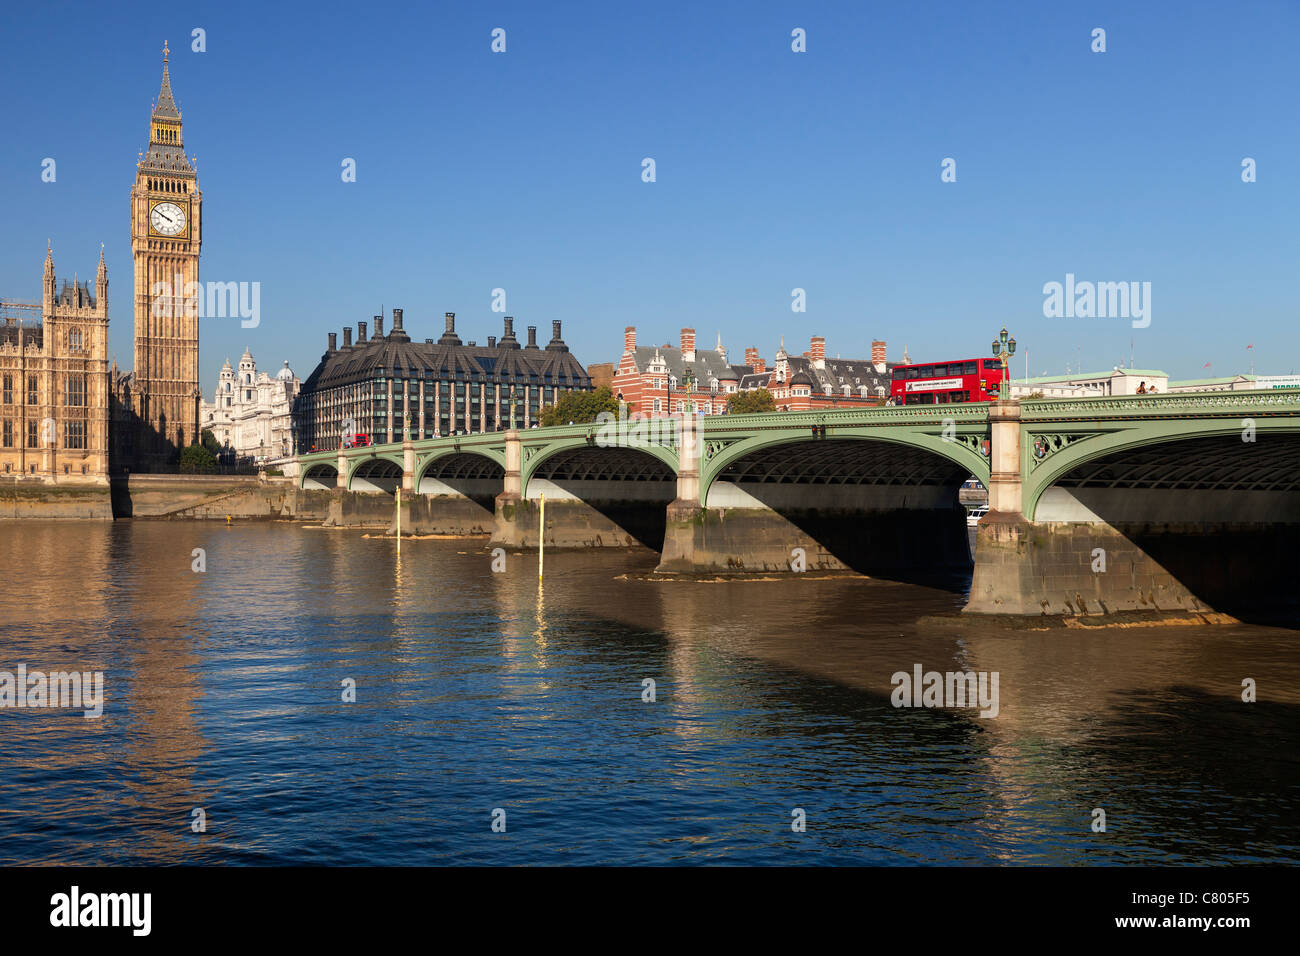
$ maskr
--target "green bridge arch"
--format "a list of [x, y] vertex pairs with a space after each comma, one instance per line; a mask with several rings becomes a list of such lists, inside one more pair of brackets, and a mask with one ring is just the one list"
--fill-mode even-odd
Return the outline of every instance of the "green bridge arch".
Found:
[[[1241, 436], [1249, 422], [1258, 441], [1271, 435], [1300, 434], [1300, 393], [1287, 390], [1274, 392], [1178, 393], [1155, 396], [1132, 396], [1085, 400], [1042, 400], [1022, 402], [1020, 453], [1023, 517], [1033, 522], [1044, 494], [1073, 471], [1092, 462], [1120, 452], [1183, 441]], [[1045, 453], [1040, 458], [1035, 449], [1038, 444]]]
[[[766, 433], [734, 441], [703, 458], [700, 471], [700, 502], [707, 505], [709, 491], [730, 465], [756, 452], [788, 445], [799, 445], [814, 441], [821, 443], [871, 442], [923, 450], [952, 462], [987, 485], [989, 477], [989, 463], [977, 449], [984, 438], [983, 429], [972, 433], [968, 428], [965, 442], [959, 437], [950, 438], [919, 432], [896, 434], [883, 433], [879, 428], [829, 428], [825, 438], [813, 438], [809, 428], [773, 433]], [[707, 443], [704, 451], [710, 452]]]
[[[527, 498], [529, 483], [543, 464], [567, 452], [590, 449], [597, 454], [607, 454], [616, 459], [620, 454], [626, 459], [640, 455], [647, 455], [666, 465], [675, 477], [679, 472], [680, 464], [675, 445], [648, 441], [619, 441], [616, 433], [602, 432], [599, 425], [565, 426], [551, 430], [555, 437], [546, 436], [544, 441], [528, 441], [534, 435], [524, 432], [521, 467], [521, 497]], [[675, 442], [676, 432], [675, 426], [667, 436], [659, 435]]]

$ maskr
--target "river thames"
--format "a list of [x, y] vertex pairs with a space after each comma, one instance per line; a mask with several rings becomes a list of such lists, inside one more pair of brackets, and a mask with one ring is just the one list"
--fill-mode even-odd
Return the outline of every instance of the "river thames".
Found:
[[[963, 605], [962, 580], [922, 584], [808, 574], [724, 582], [646, 580], [657, 558], [649, 552], [550, 552], [540, 589], [536, 555], [509, 555], [497, 574], [485, 539], [405, 539], [399, 560], [392, 540], [290, 523], [7, 523], [0, 558], [0, 669], [103, 671], [104, 715], [87, 720], [79, 709], [0, 709], [0, 861], [25, 864], [1077, 864], [1288, 862], [1300, 861], [1300, 667], [1296, 629], [1247, 625], [1022, 629], [948, 617]], [[892, 706], [892, 674], [913, 669], [998, 673], [999, 713]], [[1242, 702], [1244, 679], [1256, 681], [1258, 702]], [[193, 549], [204, 549], [206, 571], [195, 572]], [[795, 809], [805, 812], [806, 832], [792, 830]], [[195, 808], [203, 810], [207, 830], [194, 833]], [[496, 809], [504, 811], [505, 833], [492, 830]]]

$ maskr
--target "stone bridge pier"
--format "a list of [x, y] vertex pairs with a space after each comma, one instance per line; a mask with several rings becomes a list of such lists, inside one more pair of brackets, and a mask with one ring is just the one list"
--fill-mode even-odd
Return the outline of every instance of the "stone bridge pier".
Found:
[[1171, 396], [1079, 402], [995, 403], [990, 412], [992, 440], [989, 512], [977, 528], [973, 578], [966, 612], [1026, 615], [1093, 615], [1120, 612], [1223, 612], [1246, 618], [1291, 618], [1297, 609], [1293, 564], [1300, 542], [1300, 438], [1294, 398], [1231, 392], [1220, 398]]
[[658, 551], [663, 543], [665, 507], [672, 498], [675, 478], [672, 457], [658, 445], [643, 449], [599, 442], [593, 425], [580, 446], [568, 439], [553, 446], [526, 444], [518, 432], [506, 431], [504, 489], [496, 499], [491, 545], [515, 549], [535, 549], [543, 538], [548, 549], [616, 548], [647, 548]]

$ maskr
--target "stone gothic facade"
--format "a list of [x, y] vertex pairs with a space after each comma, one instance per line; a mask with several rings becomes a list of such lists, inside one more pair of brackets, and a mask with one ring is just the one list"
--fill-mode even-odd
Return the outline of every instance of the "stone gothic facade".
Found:
[[151, 114], [149, 146], [139, 160], [131, 197], [131, 232], [134, 267], [134, 371], [124, 374], [113, 371], [114, 470], [165, 471], [174, 469], [180, 449], [200, 441], [200, 410], [198, 312], [194, 296], [199, 294], [199, 260], [202, 237], [202, 196], [195, 169], [183, 150], [182, 116], [173, 96], [168, 69], [168, 51], [165, 45], [160, 94]]
[[0, 476], [59, 483], [106, 483], [109, 465], [108, 277], [102, 249], [94, 289], [85, 281], [65, 281], [60, 289], [56, 280], [52, 250], [47, 251], [39, 319], [7, 314], [0, 326]]

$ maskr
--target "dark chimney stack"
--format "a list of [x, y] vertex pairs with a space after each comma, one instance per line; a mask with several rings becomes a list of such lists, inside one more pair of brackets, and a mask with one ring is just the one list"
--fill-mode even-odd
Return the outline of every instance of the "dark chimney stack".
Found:
[[512, 316], [504, 316], [504, 329], [503, 334], [499, 342], [499, 347], [503, 349], [514, 350], [519, 348], [519, 344], [515, 336]]
[[447, 312], [445, 315], [445, 330], [438, 342], [439, 345], [448, 346], [458, 346], [462, 344], [455, 331], [455, 313]]
[[337, 333], [331, 331], [328, 335], [329, 344], [328, 349], [329, 354], [337, 351]]
[[552, 320], [552, 340], [548, 343], [547, 350], [554, 351], [568, 351], [564, 343], [561, 336], [561, 320]]
[[403, 331], [403, 309], [393, 309], [393, 327], [394, 331]]
[[357, 345], [362, 344], [366, 342], [367, 338], [367, 322], [358, 322], [358, 328]]
[[488, 335], [488, 348], [495, 348], [497, 339], [495, 335]]
[[534, 349], [538, 348], [536, 341], [536, 326], [528, 326], [528, 335], [527, 348]]
[[383, 338], [383, 330], [384, 318], [382, 314], [373, 316], [374, 322], [374, 334], [375, 338]]
[[344, 348], [350, 348], [352, 345], [352, 327], [345, 327], [343, 330], [343, 334], [344, 338], [343, 343]]

